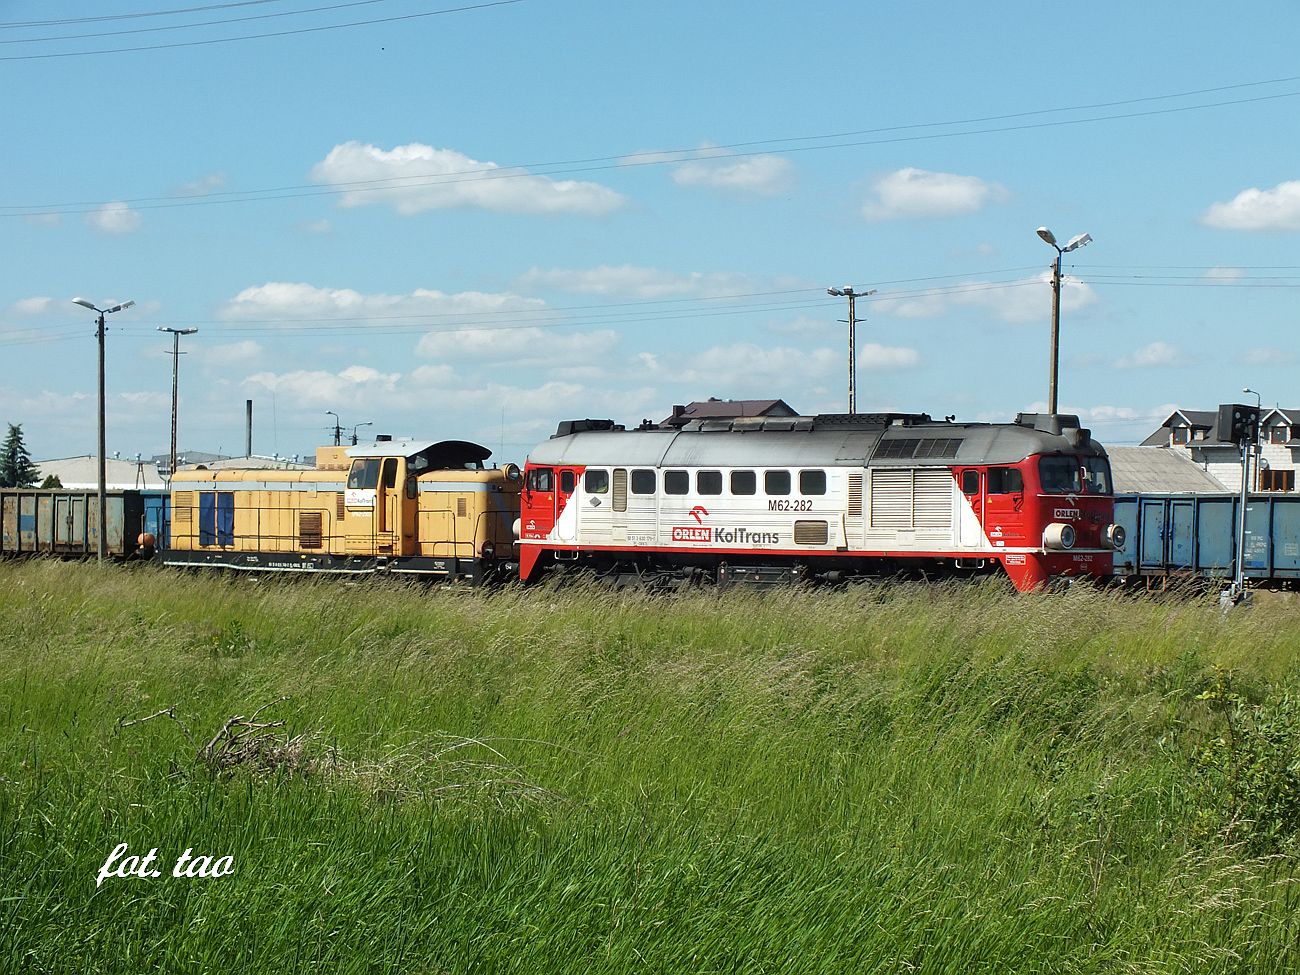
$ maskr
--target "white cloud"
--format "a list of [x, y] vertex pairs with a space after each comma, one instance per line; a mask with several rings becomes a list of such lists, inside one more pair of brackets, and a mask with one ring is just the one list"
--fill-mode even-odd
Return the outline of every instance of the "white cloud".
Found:
[[398, 399], [395, 395], [401, 373], [383, 373], [369, 366], [352, 365], [338, 372], [300, 370], [282, 373], [262, 372], [249, 376], [243, 383], [248, 386], [259, 387], [273, 393], [290, 397], [297, 406], [367, 405], [372, 407], [391, 405]]
[[785, 278], [764, 280], [744, 274], [721, 272], [690, 272], [682, 273], [629, 265], [577, 269], [530, 269], [515, 282], [521, 289], [548, 288], [569, 293], [649, 299], [727, 296], [743, 295], [761, 291], [800, 287], [804, 283]]
[[180, 185], [174, 188], [172, 192], [174, 196], [193, 197], [206, 195], [220, 190], [226, 186], [227, 180], [225, 173], [215, 172]]
[[209, 346], [201, 344], [193, 346], [191, 350], [203, 364], [222, 367], [237, 365], [247, 365], [257, 361], [262, 357], [263, 349], [259, 343], [251, 340], [245, 340], [237, 342]]
[[1215, 228], [1249, 231], [1300, 231], [1300, 179], [1281, 183], [1269, 190], [1251, 188], [1241, 191], [1229, 202], [1212, 204], [1202, 216], [1202, 222]]
[[[886, 293], [873, 298], [870, 308], [883, 314], [909, 319], [938, 317], [959, 308], [972, 308], [985, 310], [1000, 320], [1012, 324], [1024, 324], [1051, 321], [1051, 273], [1049, 269], [1034, 277], [1007, 282], [968, 281], [949, 287], [896, 296]], [[1062, 278], [1061, 302], [1062, 314], [1074, 313], [1095, 303], [1097, 299], [1095, 291], [1086, 283], [1067, 275]]]
[[1296, 356], [1294, 352], [1287, 350], [1263, 347], [1249, 349], [1242, 355], [1241, 360], [1245, 365], [1265, 367], [1270, 366], [1287, 365], [1296, 361]]
[[475, 208], [508, 213], [603, 215], [621, 207], [625, 201], [619, 193], [600, 184], [532, 175], [522, 168], [503, 168], [494, 163], [475, 160], [457, 151], [413, 143], [388, 150], [354, 141], [336, 145], [311, 171], [313, 181], [345, 190], [340, 204], [347, 207], [386, 203], [404, 217], [432, 209]]
[[48, 313], [55, 308], [55, 299], [48, 297], [38, 296], [21, 299], [15, 302], [10, 307], [8, 311], [12, 314], [27, 316], [36, 316]]
[[1177, 365], [1183, 361], [1182, 353], [1176, 346], [1162, 341], [1155, 341], [1115, 360], [1114, 366], [1119, 369], [1136, 369]]
[[680, 165], [674, 170], [672, 178], [678, 185], [703, 187], [728, 190], [764, 196], [773, 196], [785, 191], [793, 184], [794, 168], [788, 160], [776, 155], [765, 154], [729, 159], [688, 161]]
[[873, 183], [876, 198], [863, 205], [863, 217], [872, 222], [894, 219], [942, 217], [975, 212], [989, 203], [1006, 199], [1009, 195], [1003, 186], [971, 176], [934, 172], [909, 167], [881, 176]]
[[463, 292], [452, 294], [430, 289], [418, 289], [406, 294], [366, 294], [350, 289], [320, 288], [306, 283], [270, 282], [263, 285], [247, 288], [217, 310], [223, 319], [269, 321], [336, 320], [447, 319], [450, 326], [458, 318], [468, 318], [473, 324], [503, 313], [544, 309], [545, 302], [508, 293]]
[[138, 229], [141, 224], [141, 215], [122, 202], [110, 202], [92, 212], [86, 214], [86, 221], [89, 226], [103, 234], [118, 235], [130, 233]]
[[417, 355], [442, 361], [493, 363], [499, 365], [570, 366], [604, 360], [612, 353], [618, 341], [617, 333], [609, 330], [565, 334], [553, 330], [534, 327], [476, 330], [457, 330], [430, 332], [421, 337], [416, 349]]
[[870, 371], [895, 371], [914, 367], [920, 364], [920, 356], [916, 349], [905, 347], [891, 347], [869, 342], [858, 349], [858, 363], [860, 368]]
[[1245, 269], [1234, 267], [1214, 267], [1206, 271], [1203, 276], [1206, 280], [1218, 282], [1235, 282], [1243, 279], [1246, 275]]

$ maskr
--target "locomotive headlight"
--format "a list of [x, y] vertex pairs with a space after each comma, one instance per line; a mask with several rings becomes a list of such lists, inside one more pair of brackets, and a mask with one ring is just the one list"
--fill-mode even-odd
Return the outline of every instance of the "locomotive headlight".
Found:
[[516, 518], [512, 525], [512, 530], [515, 538], [517, 539], [521, 538], [521, 519]]
[[1117, 551], [1123, 550], [1126, 540], [1126, 531], [1123, 526], [1116, 524], [1109, 524], [1105, 530], [1104, 537], [1109, 547]]
[[481, 548], [481, 555], [484, 560], [492, 560], [495, 556], [495, 545], [490, 541], [484, 542]]
[[1047, 526], [1044, 532], [1044, 547], [1051, 549], [1066, 550], [1073, 548], [1076, 540], [1076, 533], [1073, 525], [1067, 523], [1053, 522]]

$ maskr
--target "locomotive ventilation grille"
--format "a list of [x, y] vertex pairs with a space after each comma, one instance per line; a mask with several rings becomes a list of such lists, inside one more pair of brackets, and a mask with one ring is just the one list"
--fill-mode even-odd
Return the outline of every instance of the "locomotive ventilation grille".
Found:
[[880, 459], [948, 459], [955, 458], [963, 439], [959, 438], [902, 438], [882, 441], [874, 456]]
[[849, 479], [848, 515], [861, 517], [863, 511], [863, 475], [859, 473], [851, 473]]
[[304, 549], [320, 549], [322, 545], [322, 513], [318, 511], [310, 512], [304, 511], [299, 514], [299, 539], [300, 547]]
[[345, 494], [341, 492], [336, 493], [335, 514], [336, 520], [344, 520], [346, 508], [345, 505]]
[[465, 497], [458, 497], [456, 503], [456, 512], [458, 517], [467, 517], [467, 505]]
[[173, 498], [172, 519], [174, 524], [188, 528], [192, 521], [192, 510], [195, 503], [196, 492], [190, 491], [180, 491], [174, 493]]
[[797, 520], [794, 524], [793, 536], [795, 544], [808, 545], [825, 545], [828, 540], [828, 523], [823, 520]]
[[953, 512], [953, 481], [949, 470], [893, 470], [886, 469], [871, 471], [870, 525], [874, 528], [899, 529], [942, 529], [951, 527]]

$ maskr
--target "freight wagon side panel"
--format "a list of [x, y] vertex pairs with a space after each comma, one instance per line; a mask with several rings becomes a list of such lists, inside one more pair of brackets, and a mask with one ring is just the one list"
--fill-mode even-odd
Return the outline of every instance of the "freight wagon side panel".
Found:
[[1114, 514], [1114, 522], [1123, 527], [1125, 534], [1125, 545], [1115, 553], [1113, 561], [1113, 573], [1117, 576], [1131, 576], [1137, 574], [1137, 553], [1140, 545], [1139, 522], [1139, 497], [1132, 495], [1117, 495], [1115, 499]]
[[1273, 571], [1276, 578], [1300, 578], [1300, 498], [1292, 497], [1277, 497], [1273, 501], [1272, 536]]
[[1214, 496], [1198, 496], [1197, 545], [1197, 562], [1196, 567], [1198, 574], [1209, 577], [1226, 577], [1232, 574], [1235, 549], [1235, 535], [1237, 498], [1230, 496]]

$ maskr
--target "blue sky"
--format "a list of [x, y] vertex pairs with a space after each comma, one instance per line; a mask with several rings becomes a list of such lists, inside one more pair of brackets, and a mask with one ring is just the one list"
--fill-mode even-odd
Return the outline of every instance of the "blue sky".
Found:
[[325, 442], [329, 409], [367, 432], [476, 439], [515, 461], [565, 417], [663, 418], [674, 403], [717, 397], [782, 397], [805, 414], [845, 408], [845, 304], [824, 289], [849, 284], [878, 294], [859, 303], [859, 407], [995, 420], [1046, 404], [1052, 251], [1033, 231], [1047, 224], [1062, 241], [1087, 231], [1095, 242], [1065, 258], [1060, 404], [1113, 444], [1144, 438], [1175, 405], [1207, 409], [1257, 388], [1267, 404], [1300, 407], [1295, 381], [1300, 277], [1300, 8], [1294, 2], [1097, 4], [609, 3], [537, 0], [476, 6], [406, 0], [206, 0], [0, 2], [0, 81], [9, 137], [0, 159], [0, 420], [22, 424], [37, 458], [94, 450], [95, 352], [92, 318], [69, 299], [138, 304], [108, 320], [108, 444], [124, 456], [165, 451], [169, 436], [170, 344], [158, 325], [201, 329], [182, 343], [181, 448], [239, 451], [245, 398], [256, 400], [255, 452], [292, 454]]

